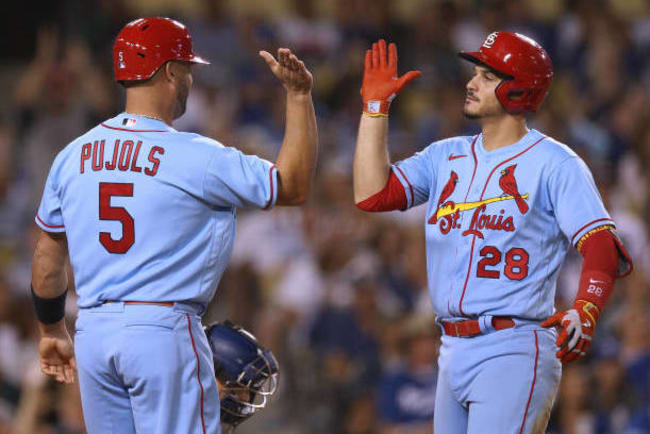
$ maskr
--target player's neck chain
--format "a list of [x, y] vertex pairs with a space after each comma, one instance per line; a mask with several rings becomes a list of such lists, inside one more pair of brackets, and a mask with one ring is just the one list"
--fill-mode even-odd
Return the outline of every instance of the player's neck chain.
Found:
[[164, 120], [158, 117], [150, 115], [146, 115], [141, 113], [134, 113], [124, 112], [130, 115], [138, 116], [147, 118], [160, 121], [162, 122], [166, 122]]

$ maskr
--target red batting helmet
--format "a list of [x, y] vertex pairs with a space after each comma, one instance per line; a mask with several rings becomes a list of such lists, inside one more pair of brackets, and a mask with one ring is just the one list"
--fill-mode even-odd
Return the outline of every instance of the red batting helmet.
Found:
[[179, 22], [168, 18], [152, 17], [148, 18], [140, 18], [125, 25], [116, 38], [113, 48], [113, 64], [116, 81], [148, 80], [164, 63], [170, 60], [186, 61], [194, 63], [209, 64], [209, 62], [196, 55], [193, 51], [191, 35], [185, 26]]
[[548, 92], [553, 76], [552, 64], [547, 52], [534, 40], [526, 36], [516, 33], [498, 31], [490, 34], [477, 52], [460, 52], [458, 56], [477, 64], [482, 64], [508, 77], [499, 84], [495, 91], [498, 100], [508, 113], [517, 114], [529, 111], [536, 111], [541, 104]]

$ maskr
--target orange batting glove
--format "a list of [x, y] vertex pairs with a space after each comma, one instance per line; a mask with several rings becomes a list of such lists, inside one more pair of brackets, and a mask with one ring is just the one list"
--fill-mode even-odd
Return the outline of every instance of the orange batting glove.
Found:
[[421, 71], [409, 71], [401, 77], [397, 77], [397, 49], [395, 43], [390, 43], [388, 47], [388, 59], [386, 55], [386, 44], [385, 40], [381, 39], [377, 42], [372, 44], [372, 49], [366, 51], [364, 73], [361, 91], [363, 103], [363, 112], [370, 116], [387, 116], [390, 104], [403, 87], [412, 80], [421, 75]]
[[555, 343], [559, 349], [555, 356], [564, 363], [568, 363], [583, 357], [590, 346], [594, 332], [596, 323], [600, 313], [598, 307], [592, 303], [584, 300], [575, 300], [573, 309], [563, 312], [558, 312], [540, 324], [544, 327], [560, 327], [561, 331]]

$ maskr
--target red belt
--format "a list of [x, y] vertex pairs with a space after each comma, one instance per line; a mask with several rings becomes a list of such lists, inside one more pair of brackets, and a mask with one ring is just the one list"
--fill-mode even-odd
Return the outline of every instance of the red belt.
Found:
[[[125, 306], [126, 305], [154, 305], [171, 307], [175, 306], [173, 302], [156, 302], [134, 301], [124, 301]], [[103, 303], [112, 302], [120, 302], [118, 301], [108, 300]]]
[[[475, 319], [467, 320], [453, 322], [449, 321], [440, 321], [446, 335], [457, 337], [471, 337], [479, 335], [483, 333], [479, 324], [479, 320]], [[492, 325], [495, 330], [499, 330], [511, 328], [515, 326], [515, 321], [510, 317], [501, 316], [492, 318]]]

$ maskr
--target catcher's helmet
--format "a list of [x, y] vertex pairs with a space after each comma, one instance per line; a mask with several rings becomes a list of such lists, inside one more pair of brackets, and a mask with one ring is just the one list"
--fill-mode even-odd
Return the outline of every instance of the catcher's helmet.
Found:
[[179, 22], [168, 18], [151, 17], [149, 18], [140, 18], [125, 25], [116, 38], [113, 48], [113, 63], [115, 78], [117, 82], [149, 79], [164, 63], [170, 60], [186, 61], [194, 63], [209, 64], [209, 62], [198, 56], [193, 52], [191, 35], [185, 26]]
[[547, 53], [537, 42], [526, 36], [516, 33], [498, 31], [490, 34], [477, 52], [459, 52], [459, 56], [474, 63], [484, 65], [508, 77], [499, 84], [495, 91], [497, 98], [503, 107], [508, 113], [515, 114], [537, 110], [548, 92], [553, 76], [553, 68], [550, 58]]
[[216, 323], [206, 328], [206, 333], [213, 356], [216, 377], [219, 383], [220, 390], [221, 422], [234, 427], [244, 421], [266, 405], [268, 398], [277, 390], [278, 364], [271, 351], [261, 346], [251, 333], [229, 321], [221, 323]]

